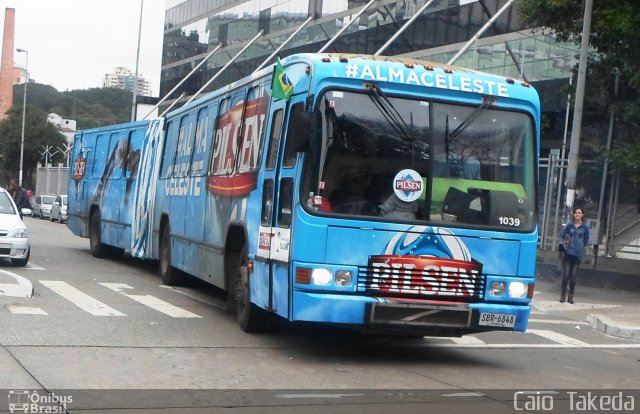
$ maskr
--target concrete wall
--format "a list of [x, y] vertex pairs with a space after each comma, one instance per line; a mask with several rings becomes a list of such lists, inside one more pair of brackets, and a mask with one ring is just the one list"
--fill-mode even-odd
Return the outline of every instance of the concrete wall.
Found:
[[69, 167], [55, 167], [51, 166], [49, 167], [38, 167], [36, 182], [35, 195], [46, 194], [50, 194], [54, 195], [61, 194], [67, 194], [68, 179], [69, 173]]

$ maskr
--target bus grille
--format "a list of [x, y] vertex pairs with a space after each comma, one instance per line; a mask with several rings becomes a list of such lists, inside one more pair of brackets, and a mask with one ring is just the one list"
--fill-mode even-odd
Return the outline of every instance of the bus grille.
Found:
[[435, 276], [431, 275], [425, 277], [422, 270], [410, 269], [387, 269], [382, 274], [378, 268], [360, 266], [358, 270], [357, 288], [359, 292], [364, 292], [369, 295], [379, 297], [422, 299], [463, 302], [477, 302], [482, 300], [486, 282], [485, 275], [472, 275], [465, 273], [458, 273], [450, 272]]

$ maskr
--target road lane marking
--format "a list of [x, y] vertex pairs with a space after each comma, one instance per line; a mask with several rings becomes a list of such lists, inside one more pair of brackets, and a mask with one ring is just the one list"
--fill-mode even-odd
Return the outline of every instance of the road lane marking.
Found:
[[40, 280], [39, 282], [56, 293], [74, 304], [81, 309], [95, 316], [126, 316], [125, 314], [116, 310], [75, 288], [63, 281], [56, 281]]
[[415, 347], [442, 348], [462, 348], [485, 349], [567, 349], [577, 348], [590, 349], [640, 349], [640, 344], [636, 343], [618, 344], [587, 344], [583, 346], [556, 343], [554, 344], [524, 344], [520, 343], [502, 344], [490, 344], [490, 343], [474, 345], [463, 345], [452, 343], [427, 343], [425, 344], [415, 345]]
[[25, 269], [30, 270], [39, 270], [41, 271], [46, 270], [45, 268], [32, 262], [29, 262], [25, 268]]
[[134, 288], [126, 284], [120, 283], [98, 283], [107, 288], [123, 295], [135, 301], [174, 318], [202, 318], [198, 315], [164, 301], [151, 295], [131, 295], [126, 293], [122, 290], [129, 289], [133, 290]]
[[43, 309], [35, 307], [31, 307], [11, 305], [12, 306], [8, 306], [8, 309], [11, 313], [16, 314], [39, 315], [48, 315], [48, 313], [43, 310]]
[[4, 296], [19, 297], [30, 298], [33, 293], [33, 286], [31, 282], [24, 277], [14, 273], [1, 269], [0, 268], [0, 273], [7, 275], [17, 280], [18, 283], [4, 283], [0, 284], [0, 295]]
[[162, 285], [158, 285], [159, 287], [170, 290], [190, 298], [209, 305], [225, 311], [227, 308], [219, 302], [217, 303], [209, 299], [200, 293], [196, 292], [194, 293], [188, 292], [176, 287], [172, 286]]
[[563, 345], [567, 345], [580, 347], [584, 347], [589, 346], [589, 344], [571, 337], [550, 330], [546, 330], [528, 329], [527, 332], [540, 336], [558, 343]]
[[473, 336], [463, 336], [461, 337], [450, 337], [449, 339], [455, 343], [457, 344], [464, 345], [478, 345], [485, 344], [485, 342], [478, 338]]
[[564, 320], [540, 319], [529, 319], [528, 323], [539, 323], [556, 324], [560, 324], [579, 325], [589, 325], [589, 323], [581, 321]]

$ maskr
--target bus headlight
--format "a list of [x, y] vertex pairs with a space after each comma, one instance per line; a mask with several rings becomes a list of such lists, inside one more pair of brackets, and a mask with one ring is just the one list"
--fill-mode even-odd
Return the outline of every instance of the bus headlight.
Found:
[[351, 284], [352, 280], [352, 274], [350, 271], [344, 270], [340, 270], [338, 271], [337, 271], [335, 279], [336, 283], [340, 286], [348, 286]]
[[324, 286], [328, 285], [331, 282], [332, 276], [331, 272], [329, 270], [322, 268], [315, 268], [312, 272], [312, 280], [315, 285], [319, 285]]
[[504, 294], [505, 290], [505, 282], [497, 281], [495, 281], [491, 283], [489, 290], [490, 295], [495, 296], [501, 296]]
[[527, 287], [524, 283], [520, 282], [511, 282], [509, 285], [509, 296], [511, 297], [518, 298], [522, 298], [526, 296], [527, 292]]

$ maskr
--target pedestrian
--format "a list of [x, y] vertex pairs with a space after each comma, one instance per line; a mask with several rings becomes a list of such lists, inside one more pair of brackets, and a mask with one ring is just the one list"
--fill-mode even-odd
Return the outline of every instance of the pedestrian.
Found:
[[[590, 231], [588, 226], [584, 221], [584, 210], [580, 207], [573, 209], [573, 221], [568, 223], [561, 232], [560, 237], [561, 242], [560, 247], [560, 251], [564, 252], [564, 256], [562, 260], [563, 278], [562, 276], [561, 295], [559, 301], [564, 304], [566, 298], [570, 304], [574, 304], [574, 294], [577, 272], [580, 262], [586, 251], [590, 235]], [[567, 287], [569, 288], [568, 297], [567, 296]]]
[[32, 208], [26, 192], [18, 183], [15, 179], [11, 179], [10, 182], [9, 191], [15, 203], [21, 218], [22, 216], [22, 208]]

